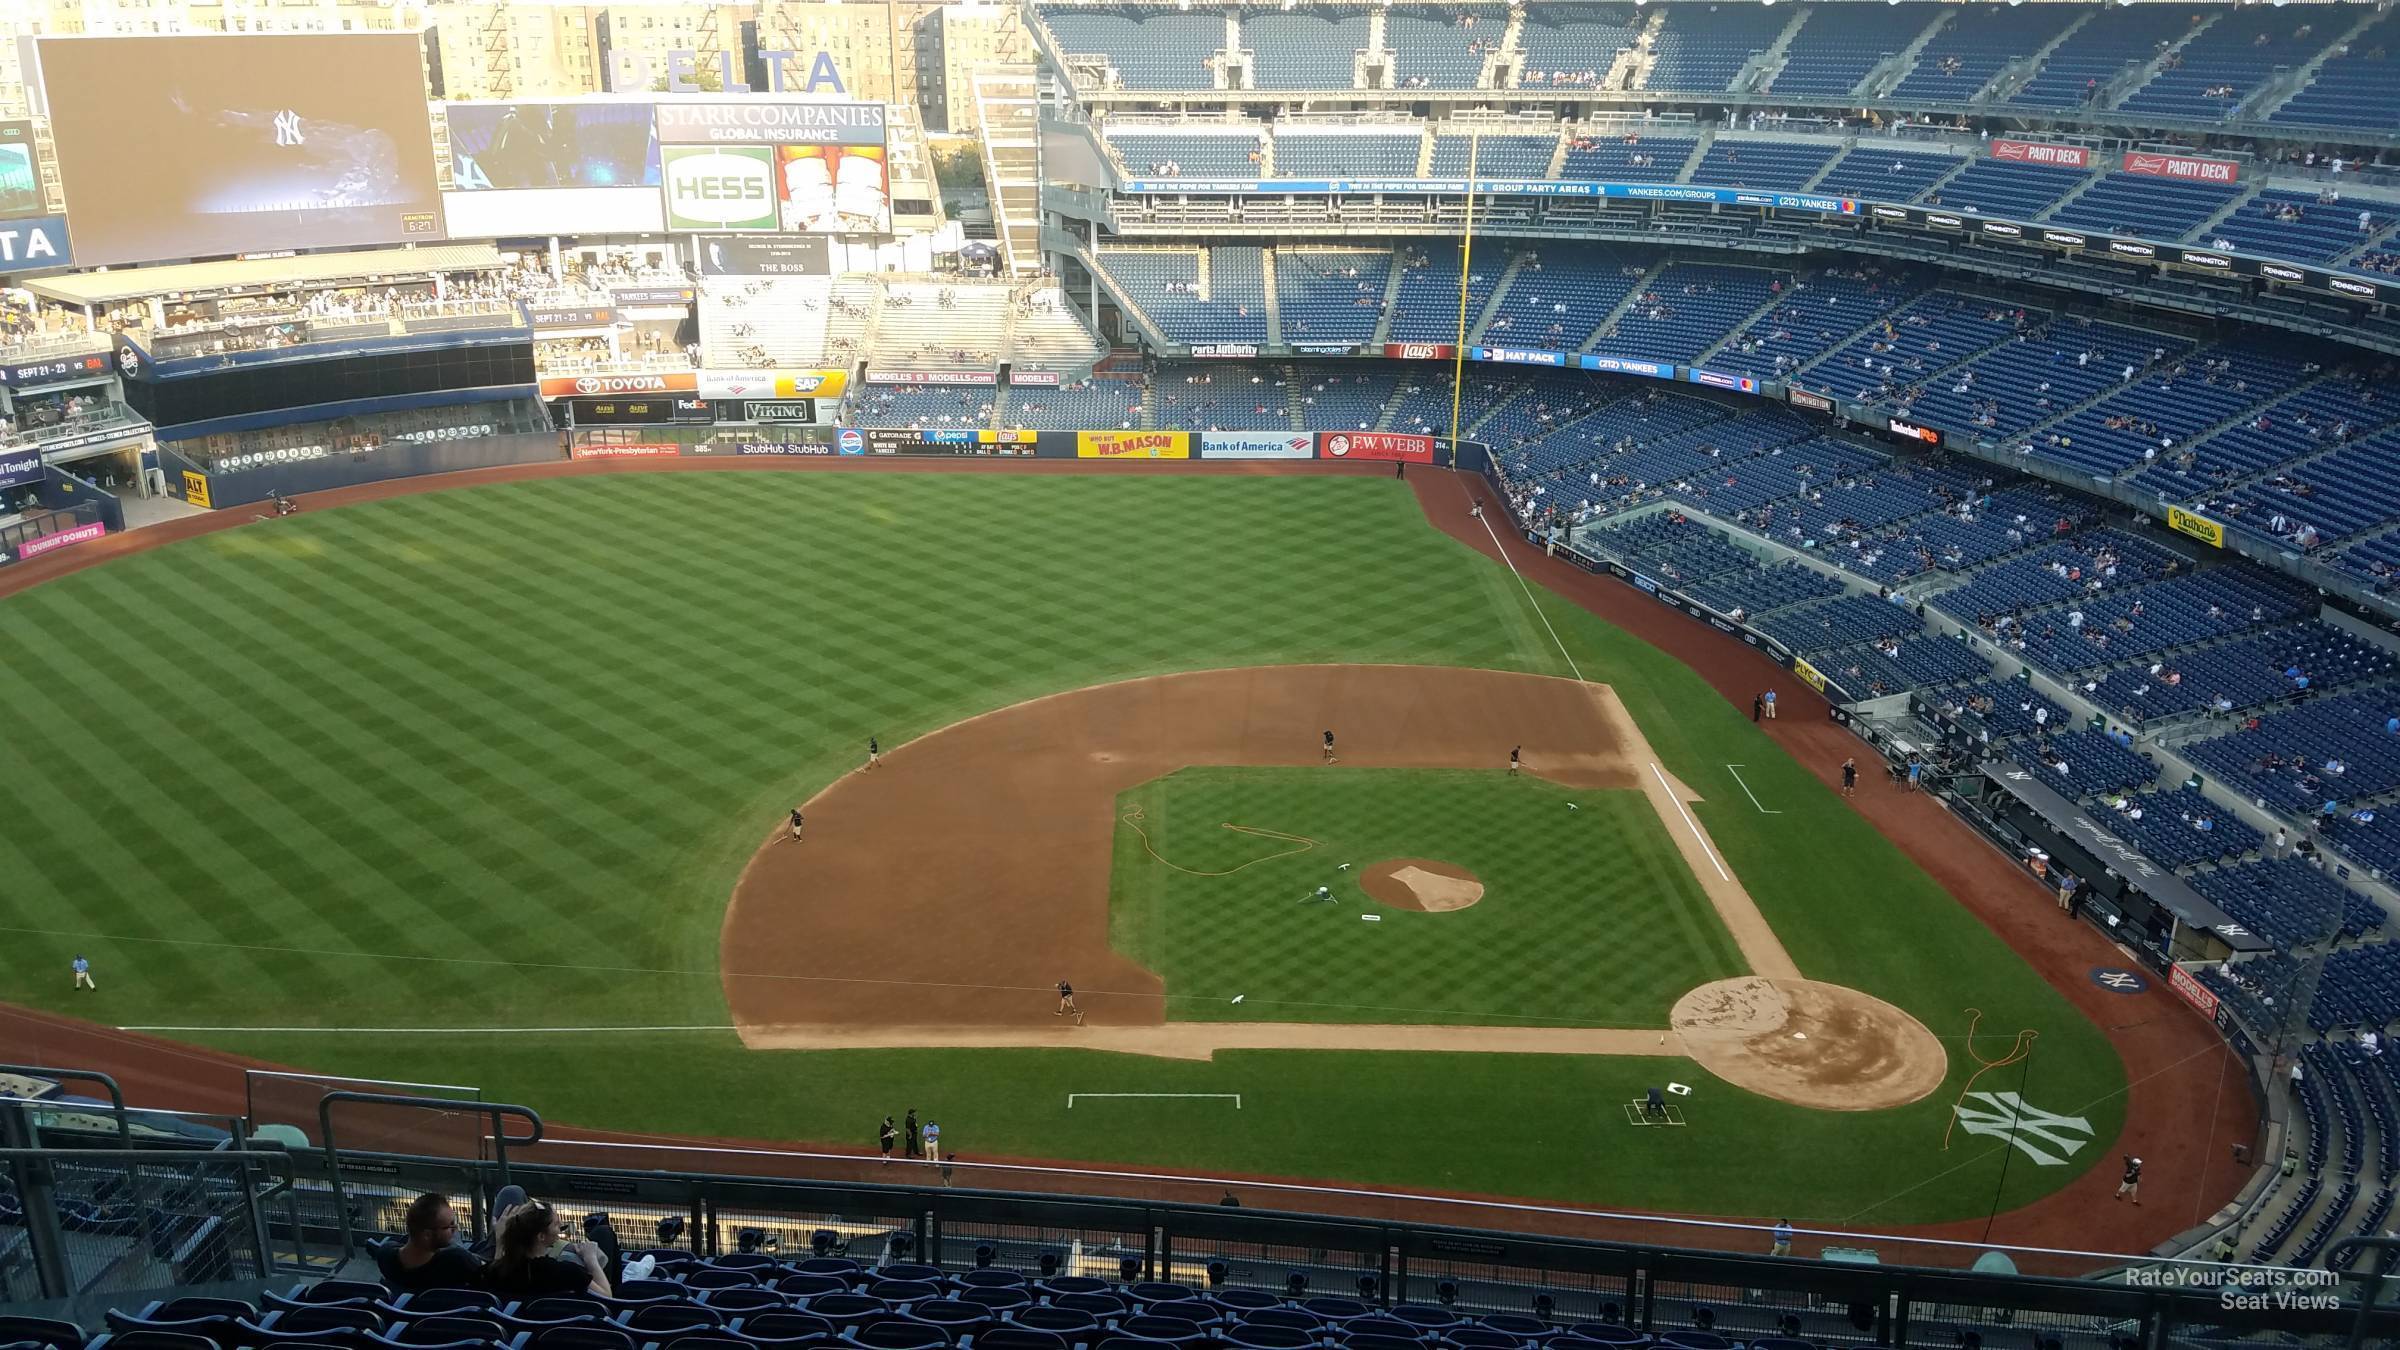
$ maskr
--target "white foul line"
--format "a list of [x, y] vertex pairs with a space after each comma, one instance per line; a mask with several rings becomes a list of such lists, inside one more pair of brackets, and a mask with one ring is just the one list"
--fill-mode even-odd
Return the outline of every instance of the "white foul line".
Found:
[[1747, 766], [1739, 764], [1727, 764], [1726, 767], [1758, 810], [1763, 814], [1781, 814], [1780, 810], [1764, 808], [1738, 772], [1739, 769]]
[[1673, 804], [1707, 859], [1723, 880], [1730, 882], [1731, 878], [1710, 848], [1707, 839], [1687, 811], [1657, 764], [1652, 762], [1650, 767], [1659, 780], [1664, 796]]
[[[118, 1026], [117, 1031], [133, 1033], [207, 1033], [409, 1035], [547, 1034], [593, 1034], [667, 1032], [735, 1032], [737, 1028], [729, 1024], [712, 1025], [641, 1025], [486, 1027], [336, 1027], [314, 1026], [180, 1026], [146, 1025]], [[314, 1079], [323, 1075], [297, 1075]]]
[[1494, 543], [1496, 551], [1518, 581], [1529, 603], [1545, 626], [1577, 682], [1585, 682], [1574, 660], [1565, 647], [1522, 574], [1508, 554], [1506, 546], [1498, 537], [1487, 516], [1478, 515], [1477, 519], [1483, 524]]
[[1067, 1093], [1067, 1109], [1073, 1109], [1078, 1098], [1119, 1098], [1214, 1099], [1229, 1099], [1233, 1101], [1237, 1110], [1242, 1109], [1241, 1094], [1213, 1093], [1141, 1093], [1137, 1092], [1095, 1093]]

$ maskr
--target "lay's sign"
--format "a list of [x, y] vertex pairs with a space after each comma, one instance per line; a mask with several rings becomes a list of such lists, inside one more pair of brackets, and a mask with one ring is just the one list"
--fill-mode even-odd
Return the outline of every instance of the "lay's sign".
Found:
[[1080, 459], [1190, 459], [1190, 433], [1182, 431], [1121, 431], [1081, 431], [1077, 433], [1077, 454]]

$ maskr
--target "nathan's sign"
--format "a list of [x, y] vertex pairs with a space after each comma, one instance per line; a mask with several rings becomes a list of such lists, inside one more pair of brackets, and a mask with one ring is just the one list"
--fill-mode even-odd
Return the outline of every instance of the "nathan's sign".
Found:
[[698, 378], [695, 372], [683, 371], [559, 376], [545, 377], [540, 382], [540, 392], [543, 398], [610, 395], [698, 393]]
[[2123, 155], [2122, 170], [2127, 173], [2209, 183], [2232, 184], [2239, 180], [2241, 165], [2234, 161], [2136, 151]]
[[2224, 527], [2221, 523], [2172, 505], [2168, 510], [2167, 521], [2170, 528], [2219, 548], [2224, 547]]

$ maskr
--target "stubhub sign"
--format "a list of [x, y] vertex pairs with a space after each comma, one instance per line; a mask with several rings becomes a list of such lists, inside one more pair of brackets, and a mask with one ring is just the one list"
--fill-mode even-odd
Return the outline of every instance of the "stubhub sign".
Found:
[[679, 231], [771, 231], [777, 228], [778, 215], [774, 189], [772, 148], [757, 146], [664, 146], [661, 152], [668, 229]]

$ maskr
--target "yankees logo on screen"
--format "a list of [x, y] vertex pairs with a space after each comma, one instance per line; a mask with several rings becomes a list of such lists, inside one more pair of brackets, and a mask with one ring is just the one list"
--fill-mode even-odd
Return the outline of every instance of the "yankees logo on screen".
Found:
[[299, 146], [305, 144], [300, 118], [296, 110], [286, 109], [275, 114], [272, 122], [276, 145], [280, 147]]

